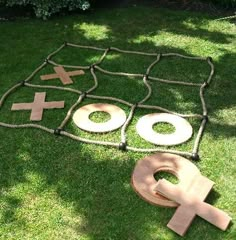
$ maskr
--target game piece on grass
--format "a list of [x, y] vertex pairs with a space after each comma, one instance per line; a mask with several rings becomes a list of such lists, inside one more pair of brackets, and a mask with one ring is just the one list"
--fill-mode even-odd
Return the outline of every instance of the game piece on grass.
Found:
[[[231, 220], [227, 213], [211, 205], [204, 202], [205, 197], [206, 198], [212, 187], [212, 181], [207, 178], [203, 176], [198, 176], [193, 185], [191, 189], [187, 192], [177, 185], [175, 185], [164, 179], [159, 180], [156, 189], [159, 193], [168, 198], [174, 201], [180, 205], [174, 215], [170, 221], [167, 226], [174, 231], [180, 235], [183, 236], [186, 232], [196, 215], [197, 215], [224, 231], [226, 230]], [[199, 190], [201, 187], [202, 194], [199, 194]]]
[[42, 120], [43, 110], [46, 109], [64, 108], [64, 101], [59, 101], [45, 102], [46, 94], [46, 92], [37, 92], [39, 93], [35, 93], [34, 102], [30, 103], [15, 103], [13, 104], [11, 109], [12, 111], [19, 110], [31, 110], [31, 114], [30, 119], [32, 121], [38, 121]]
[[[139, 135], [146, 140], [157, 145], [175, 145], [180, 144], [188, 140], [192, 135], [192, 127], [188, 121], [183, 118], [173, 114], [163, 113], [152, 113], [154, 114], [150, 114], [146, 115], [139, 119], [136, 128]], [[165, 134], [157, 133], [153, 128], [154, 124], [158, 123], [160, 122], [164, 122], [169, 123], [175, 127], [175, 132], [170, 134]]]
[[[134, 189], [142, 198], [151, 203], [157, 205], [171, 207], [178, 207], [176, 212], [170, 221], [167, 226], [178, 234], [182, 236], [186, 233], [196, 215], [201, 217], [221, 229], [225, 231], [232, 219], [224, 212], [204, 202], [205, 199], [211, 190], [214, 184], [214, 182], [203, 176], [195, 165], [188, 160], [177, 155], [165, 153], [158, 153], [153, 155], [146, 157], [138, 162], [134, 170], [132, 177], [132, 185]], [[179, 180], [179, 184], [173, 184], [164, 179], [156, 181], [154, 177], [154, 174], [161, 171], [170, 172], [176, 176]]]
[[[101, 103], [97, 103], [95, 104], [91, 104], [83, 106], [74, 113], [73, 118], [74, 123], [80, 128], [86, 131], [99, 133], [112, 131], [120, 127], [125, 123], [126, 119], [126, 115], [124, 111], [120, 108], [114, 105], [110, 104]], [[90, 114], [94, 113], [95, 112], [105, 112], [109, 114], [110, 114], [111, 119], [106, 122], [102, 123], [98, 123], [94, 122], [89, 119]]]
[[73, 82], [70, 76], [73, 76], [82, 75], [86, 73], [82, 70], [79, 70], [66, 72], [64, 68], [61, 66], [56, 66], [58, 67], [54, 67], [54, 69], [56, 73], [54, 74], [45, 75], [41, 76], [41, 80], [50, 80], [59, 78], [63, 84], [64, 85], [72, 84]]
[[200, 176], [200, 172], [198, 168], [188, 160], [180, 156], [172, 154], [166, 153], [159, 153], [152, 155], [148, 156], [138, 162], [136, 165], [132, 175], [132, 185], [135, 191], [145, 200], [152, 204], [167, 207], [176, 207], [179, 205], [173, 201], [168, 199], [157, 193], [155, 189], [157, 184], [157, 180], [153, 177], [156, 173], [165, 171], [171, 173], [177, 177], [179, 181], [178, 185], [187, 191], [191, 188], [192, 184], [195, 180], [196, 176]]

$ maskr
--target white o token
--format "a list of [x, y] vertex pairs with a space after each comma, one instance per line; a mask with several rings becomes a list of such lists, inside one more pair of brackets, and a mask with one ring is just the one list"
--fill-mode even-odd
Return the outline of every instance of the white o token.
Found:
[[[114, 105], [98, 103], [99, 104], [91, 104], [83, 106], [74, 113], [73, 118], [74, 123], [80, 128], [86, 131], [100, 133], [112, 131], [119, 128], [120, 127], [125, 123], [126, 119], [126, 115], [124, 111], [120, 108]], [[94, 122], [89, 119], [90, 114], [91, 114], [95, 112], [105, 112], [109, 114], [110, 114], [111, 119], [103, 123], [98, 123]]]
[[[188, 121], [176, 115], [165, 113], [153, 113], [155, 114], [150, 114], [146, 115], [140, 119], [139, 120], [137, 124], [136, 129], [139, 135], [146, 140], [157, 145], [177, 145], [182, 143], [188, 140], [192, 135], [192, 131], [193, 133], [192, 127]], [[175, 128], [175, 132], [170, 134], [165, 134], [157, 133], [157, 132], [153, 130], [153, 125], [160, 122], [169, 123], [173, 125]]]

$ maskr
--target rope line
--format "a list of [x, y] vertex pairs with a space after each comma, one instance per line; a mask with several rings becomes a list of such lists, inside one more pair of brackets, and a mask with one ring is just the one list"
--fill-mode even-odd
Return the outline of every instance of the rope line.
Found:
[[0, 122], [0, 126], [10, 128], [35, 128], [43, 130], [49, 133], [52, 133], [53, 135], [54, 131], [54, 130], [48, 128], [37, 124], [10, 124], [2, 122]]
[[35, 88], [51, 89], [66, 91], [73, 92], [73, 93], [82, 94], [82, 92], [78, 90], [70, 88], [62, 87], [55, 86], [45, 85], [40, 85], [25, 83], [25, 86]]
[[129, 125], [132, 120], [132, 119], [134, 115], [135, 110], [137, 106], [138, 105], [133, 105], [131, 108], [130, 114], [129, 115], [126, 121], [122, 127], [121, 130], [121, 141], [122, 143], [126, 143], [127, 142], [126, 139], [126, 132]]
[[[0, 100], [0, 110], [8, 96], [22, 86], [33, 88], [52, 89], [71, 92], [79, 95], [77, 101], [72, 105], [67, 113], [65, 118], [61, 123], [57, 129], [52, 129], [36, 124], [11, 124], [0, 122], [0, 126], [10, 128], [37, 128], [52, 134], [61, 135], [84, 143], [115, 147], [124, 150], [128, 150], [138, 152], [164, 152], [176, 154], [186, 157], [197, 159], [201, 139], [208, 120], [208, 115], [207, 106], [204, 97], [204, 92], [211, 82], [215, 72], [214, 64], [211, 58], [186, 56], [178, 53], [166, 53], [162, 54], [123, 50], [115, 47], [101, 48], [90, 46], [86, 46], [69, 43], [64, 43], [56, 50], [47, 56], [46, 60], [37, 68], [23, 81], [16, 84], [4, 93]], [[194, 118], [201, 119], [201, 124], [194, 142], [192, 152], [188, 152], [158, 148], [137, 148], [127, 144], [127, 130], [131, 123], [137, 108], [144, 109], [156, 110], [176, 115], [185, 118]], [[130, 111], [125, 123], [124, 124], [121, 129], [120, 138], [120, 142], [111, 142], [87, 139], [70, 133], [64, 130], [74, 111], [86, 98], [100, 100], [112, 101], [120, 103], [130, 107]], [[201, 100], [202, 110], [202, 114], [184, 114], [169, 110], [160, 106], [145, 105], [144, 103], [152, 96], [152, 88], [148, 81], [157, 81], [168, 84], [174, 84], [186, 86], [199, 87], [199, 95]], [[206, 61], [210, 67], [210, 73], [207, 80], [202, 84], [198, 83], [184, 82], [158, 78], [150, 75], [152, 68], [164, 57], [179, 57], [184, 59], [188, 59], [202, 61]], [[93, 78], [94, 85], [85, 92], [72, 88], [46, 85], [42, 85], [29, 83], [41, 69], [45, 67], [47, 64], [69, 68], [89, 70]], [[143, 99], [136, 103], [132, 103], [119, 98], [104, 96], [98, 96], [91, 93], [98, 87], [98, 79], [96, 73], [96, 71], [113, 76], [122, 76], [142, 79], [145, 87], [147, 88], [147, 94]], [[110, 51], [114, 51], [120, 53], [156, 57], [156, 58], [148, 67], [145, 73], [136, 73], [114, 72], [103, 69], [100, 65], [105, 60], [107, 55]], [[53, 57], [66, 47], [94, 50], [99, 51], [103, 53], [99, 60], [90, 66], [76, 66], [59, 64], [52, 60]]]
[[6, 98], [13, 92], [22, 85], [21, 81], [20, 83], [16, 84], [12, 87], [1, 97], [0, 102], [0, 109], [2, 107], [3, 103], [4, 103]]
[[201, 139], [203, 135], [203, 131], [204, 132], [207, 121], [208, 121], [207, 118], [205, 118], [203, 119], [201, 124], [196, 138], [195, 141], [192, 153], [194, 154], [198, 154], [200, 143]]
[[195, 86], [199, 87], [203, 84], [194, 83], [188, 82], [190, 83], [186, 82], [176, 81], [172, 80], [168, 80], [155, 77], [149, 76], [149, 79], [152, 80], [164, 83], [171, 84], [183, 85], [188, 86]]
[[235, 15], [224, 17], [216, 19], [215, 20], [215, 21], [228, 20], [235, 19], [236, 17], [236, 12]]
[[83, 100], [85, 96], [86, 95], [80, 95], [79, 99], [78, 99], [74, 105], [72, 105], [72, 106], [69, 110], [65, 118], [58, 128], [59, 129], [63, 129], [69, 120], [71, 116], [73, 111]]

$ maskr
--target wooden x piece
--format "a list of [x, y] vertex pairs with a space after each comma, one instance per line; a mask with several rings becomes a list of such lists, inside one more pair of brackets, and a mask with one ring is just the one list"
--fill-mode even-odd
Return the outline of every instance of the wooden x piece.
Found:
[[13, 104], [11, 110], [31, 110], [31, 114], [30, 119], [32, 121], [38, 121], [42, 120], [43, 110], [45, 109], [64, 108], [64, 101], [50, 102], [45, 102], [46, 94], [45, 92], [41, 92], [39, 93], [35, 93], [34, 102], [30, 103], [17, 103]]
[[73, 82], [70, 76], [73, 76], [82, 75], [86, 73], [82, 70], [79, 70], [66, 72], [64, 68], [61, 66], [56, 66], [58, 67], [54, 67], [54, 69], [56, 73], [54, 74], [45, 75], [41, 76], [41, 80], [49, 80], [59, 78], [63, 84], [63, 85], [72, 84]]
[[177, 185], [175, 185], [164, 179], [159, 180], [155, 189], [159, 193], [168, 198], [180, 204], [176, 212], [170, 221], [167, 226], [174, 231], [180, 235], [183, 236], [189, 227], [195, 216], [197, 215], [214, 225], [222, 230], [226, 230], [231, 220], [231, 218], [224, 212], [204, 202], [214, 183], [206, 177], [200, 175], [195, 181], [192, 186], [191, 190], [187, 192], [183, 190]]

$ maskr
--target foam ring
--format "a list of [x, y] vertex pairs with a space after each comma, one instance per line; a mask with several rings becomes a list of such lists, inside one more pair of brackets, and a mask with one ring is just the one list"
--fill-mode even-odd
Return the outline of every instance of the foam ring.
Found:
[[[139, 135], [147, 141], [157, 145], [167, 145], [167, 146], [180, 144], [188, 140], [192, 135], [192, 131], [193, 133], [192, 127], [188, 121], [176, 115], [165, 113], [152, 113], [154, 114], [150, 114], [143, 116], [145, 117], [140, 118], [136, 126], [136, 129]], [[159, 122], [164, 122], [172, 124], [175, 128], [175, 132], [171, 134], [160, 134], [153, 130], [153, 125]]]
[[[82, 107], [75, 112], [73, 116], [73, 120], [74, 122], [79, 128], [89, 132], [101, 133], [108, 132], [115, 130], [119, 128], [125, 123], [126, 119], [126, 115], [124, 111], [120, 108], [114, 105], [110, 104], [96, 103], [98, 104], [92, 104], [86, 105]], [[98, 123], [94, 122], [89, 119], [90, 114], [91, 114], [98, 111], [103, 112], [110, 114], [111, 119], [106, 122], [102, 123]]]
[[197, 167], [192, 163], [188, 160], [180, 156], [172, 154], [166, 153], [158, 153], [153, 155], [148, 156], [141, 160], [137, 163], [133, 172], [131, 182], [133, 188], [139, 196], [149, 203], [160, 206], [169, 207], [177, 207], [178, 205], [176, 202], [172, 201], [157, 193], [156, 189], [157, 181], [154, 177], [155, 173], [163, 171], [168, 172], [176, 176], [179, 180], [178, 185], [185, 191], [189, 191], [196, 177], [201, 174]]

